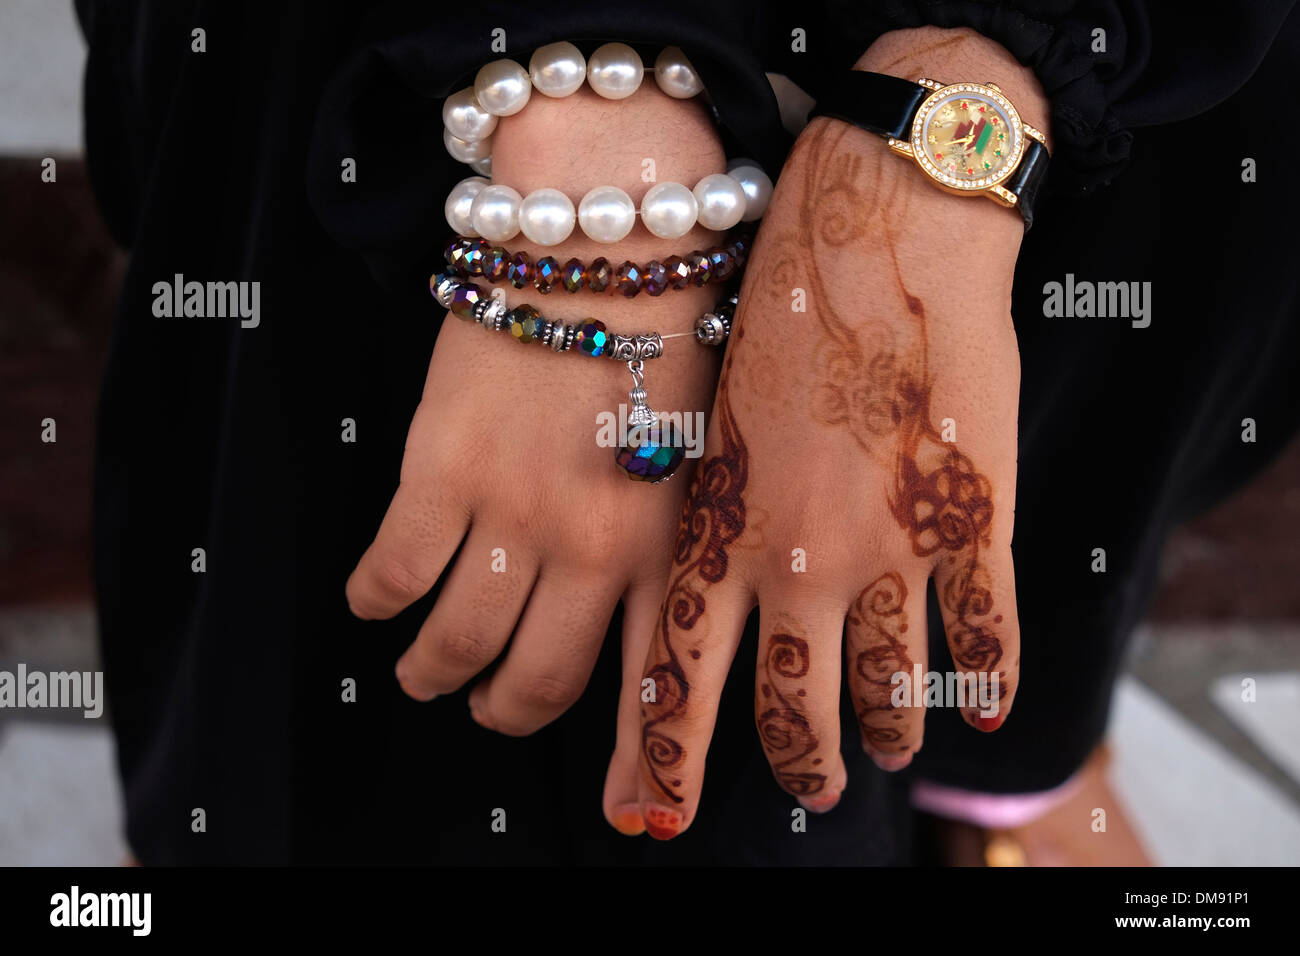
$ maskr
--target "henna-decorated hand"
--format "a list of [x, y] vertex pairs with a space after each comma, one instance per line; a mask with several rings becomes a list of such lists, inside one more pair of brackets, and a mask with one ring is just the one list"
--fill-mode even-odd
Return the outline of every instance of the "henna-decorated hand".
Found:
[[[656, 699], [641, 704], [640, 727], [620, 726], [620, 744], [635, 735], [640, 749], [639, 800], [651, 835], [667, 839], [689, 826], [697, 808], [720, 693], [751, 608], [760, 607], [760, 642], [754, 701], [758, 733], [779, 784], [814, 812], [832, 809], [847, 782], [840, 746], [841, 659], [867, 753], [886, 771], [904, 767], [921, 746], [925, 711], [910, 696], [895, 707], [893, 675], [952, 670], [997, 682], [993, 708], [969, 697], [961, 716], [978, 730], [993, 731], [1005, 720], [1016, 691], [1020, 649], [1011, 549], [1016, 473], [1019, 358], [1010, 312], [1011, 279], [1023, 226], [1018, 215], [983, 199], [951, 197], [936, 190], [906, 160], [887, 154], [882, 140], [842, 123], [818, 118], [803, 133], [786, 165], [749, 265], [705, 449], [680, 525], [671, 577], [645, 668]], [[970, 33], [929, 29], [889, 35], [870, 50], [862, 66], [899, 75], [998, 81], [1032, 122], [1046, 128], [1035, 84], [1001, 49]], [[927, 660], [926, 587], [933, 577], [954, 663]]]

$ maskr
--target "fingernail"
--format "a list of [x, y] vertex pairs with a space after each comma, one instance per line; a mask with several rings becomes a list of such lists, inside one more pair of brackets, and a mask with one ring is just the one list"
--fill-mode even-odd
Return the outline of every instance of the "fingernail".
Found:
[[913, 760], [913, 752], [894, 754], [885, 754], [869, 750], [865, 750], [877, 767], [887, 772], [895, 772], [908, 766]]
[[472, 691], [468, 699], [468, 705], [472, 719], [481, 726], [486, 729], [491, 730], [495, 729], [481, 705], [481, 699], [482, 695], [477, 695]]
[[638, 836], [646, 831], [646, 825], [641, 813], [639, 805], [633, 804], [624, 804], [615, 808], [612, 814], [614, 828], [623, 835], [630, 836]]
[[437, 694], [413, 686], [406, 678], [406, 666], [403, 659], [399, 659], [395, 668], [395, 676], [404, 693], [418, 701], [427, 702], [436, 698]]
[[646, 831], [652, 837], [658, 840], [668, 840], [674, 837], [680, 832], [684, 818], [680, 812], [653, 804], [649, 804], [644, 807], [642, 814]]
[[984, 716], [977, 713], [974, 717], [974, 725], [980, 730], [987, 733], [997, 730], [1005, 721], [1005, 713], [1000, 713], [993, 716]]
[[843, 791], [811, 797], [797, 797], [798, 802], [809, 811], [817, 813], [824, 813], [834, 808], [840, 801]]

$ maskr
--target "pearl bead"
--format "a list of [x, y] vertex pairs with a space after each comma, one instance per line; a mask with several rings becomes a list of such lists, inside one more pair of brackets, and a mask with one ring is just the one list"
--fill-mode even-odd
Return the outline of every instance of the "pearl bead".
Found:
[[453, 137], [468, 142], [475, 142], [488, 138], [494, 131], [498, 122], [497, 117], [483, 109], [474, 96], [474, 89], [468, 87], [450, 96], [443, 102], [442, 117], [445, 128]]
[[745, 165], [730, 169], [728, 174], [741, 185], [747, 198], [746, 210], [741, 220], [748, 222], [754, 221], [762, 217], [772, 197], [773, 185], [766, 173], [756, 165]]
[[584, 233], [596, 242], [611, 243], [620, 241], [628, 235], [635, 224], [636, 206], [626, 192], [615, 186], [601, 186], [592, 189], [581, 199], [578, 209], [578, 219]]
[[443, 138], [445, 147], [450, 155], [459, 162], [469, 163], [491, 156], [491, 137], [470, 143], [452, 135], [450, 131], [444, 128]]
[[594, 51], [588, 64], [587, 75], [588, 82], [596, 93], [603, 97], [616, 100], [628, 97], [638, 89], [644, 76], [644, 67], [638, 54], [630, 46], [620, 43], [607, 43]]
[[523, 109], [531, 98], [532, 86], [528, 72], [514, 60], [502, 59], [487, 64], [481, 68], [476, 77], [474, 87], [474, 97], [486, 112], [498, 117], [513, 115]]
[[465, 178], [455, 185], [450, 192], [444, 207], [445, 217], [453, 232], [462, 235], [477, 235], [471, 216], [471, 208], [474, 199], [488, 183], [488, 180], [480, 176]]
[[586, 60], [576, 46], [571, 43], [562, 41], [538, 48], [530, 58], [529, 69], [533, 86], [541, 93], [550, 97], [564, 97], [576, 92], [586, 79], [587, 69]]
[[695, 224], [698, 214], [698, 203], [690, 189], [680, 183], [664, 182], [652, 187], [643, 197], [641, 209], [642, 221], [647, 229], [657, 237], [666, 239], [679, 238], [691, 230]]
[[575, 226], [575, 211], [571, 200], [557, 189], [543, 188], [531, 192], [523, 201], [519, 211], [519, 227], [529, 240], [543, 246], [556, 245], [568, 238]]
[[738, 181], [726, 173], [715, 173], [702, 178], [694, 189], [693, 194], [698, 204], [698, 223], [708, 229], [721, 231], [729, 229], [737, 224], [746, 211], [747, 205], [746, 193]]
[[508, 241], [520, 232], [521, 194], [508, 186], [497, 184], [483, 186], [472, 202], [471, 217], [473, 227], [485, 239], [496, 242]]
[[471, 161], [469, 165], [474, 172], [482, 176], [490, 178], [491, 174], [492, 160], [492, 156], [488, 155], [480, 159]]
[[669, 47], [662, 50], [655, 62], [654, 68], [656, 81], [660, 89], [668, 96], [679, 99], [688, 99], [700, 93], [703, 88], [702, 84], [692, 66], [680, 49], [676, 47]]

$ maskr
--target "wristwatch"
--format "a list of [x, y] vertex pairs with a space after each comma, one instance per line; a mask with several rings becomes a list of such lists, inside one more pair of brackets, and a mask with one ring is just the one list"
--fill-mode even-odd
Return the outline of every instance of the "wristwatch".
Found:
[[1019, 209], [1027, 229], [1032, 225], [1034, 201], [1047, 169], [1049, 157], [1042, 132], [1023, 122], [1014, 106], [994, 83], [943, 84], [923, 77], [915, 83], [892, 75], [854, 70], [843, 76], [817, 103], [811, 115], [837, 118], [887, 138], [889, 149], [911, 158], [938, 187], [960, 195], [983, 195], [1003, 205]]

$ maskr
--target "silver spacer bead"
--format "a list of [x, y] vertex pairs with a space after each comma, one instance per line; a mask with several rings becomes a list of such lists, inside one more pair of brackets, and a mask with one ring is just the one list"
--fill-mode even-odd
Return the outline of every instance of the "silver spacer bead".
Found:
[[457, 280], [450, 276], [444, 276], [436, 285], [434, 292], [436, 299], [443, 308], [450, 308], [451, 296], [458, 284]]
[[698, 340], [703, 344], [713, 346], [721, 345], [728, 337], [730, 330], [730, 323], [724, 316], [711, 312], [706, 312], [696, 321], [695, 332]]
[[492, 297], [477, 304], [475, 309], [476, 318], [488, 331], [498, 331], [502, 326], [504, 317], [508, 309], [503, 299]]

